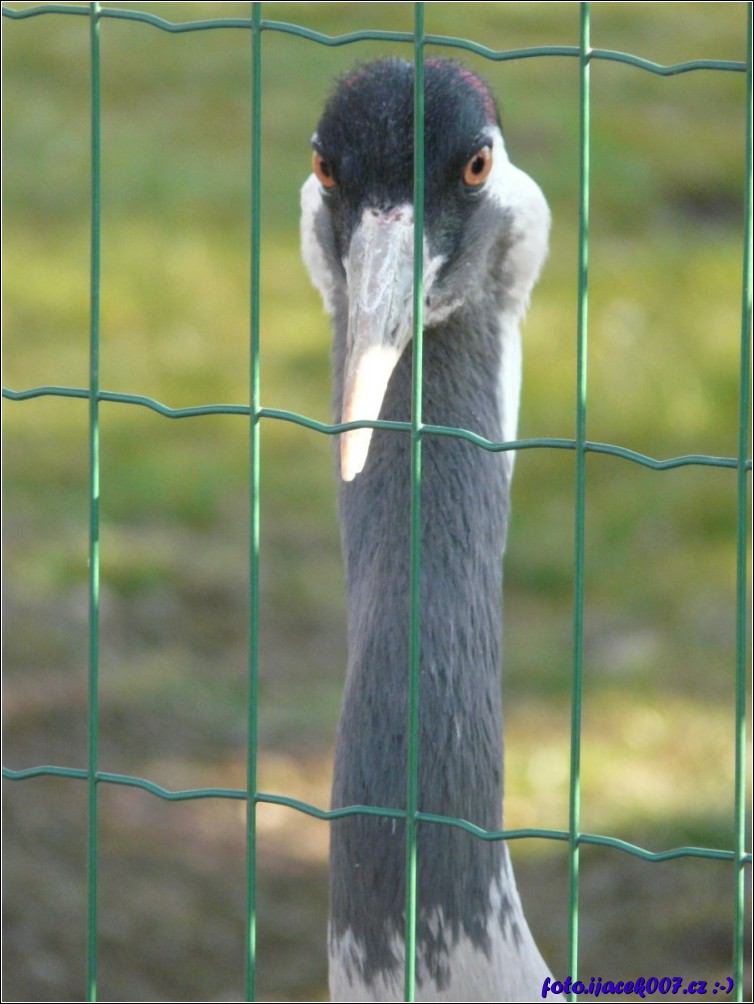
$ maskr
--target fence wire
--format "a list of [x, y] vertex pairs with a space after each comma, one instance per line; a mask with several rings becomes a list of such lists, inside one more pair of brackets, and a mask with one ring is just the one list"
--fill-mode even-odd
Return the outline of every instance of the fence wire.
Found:
[[[169, 801], [216, 798], [243, 800], [247, 805], [246, 956], [245, 999], [255, 1000], [256, 924], [256, 807], [261, 803], [281, 805], [324, 821], [360, 814], [403, 819], [406, 824], [406, 941], [405, 1000], [414, 1000], [415, 978], [417, 824], [423, 822], [459, 827], [483, 840], [542, 839], [567, 842], [569, 851], [569, 971], [575, 982], [579, 963], [579, 858], [582, 845], [605, 846], [653, 863], [681, 858], [722, 859], [735, 865], [732, 968], [737, 1000], [743, 1000], [745, 867], [753, 858], [746, 850], [746, 742], [747, 543], [749, 376], [750, 366], [752, 174], [752, 6], [748, 5], [748, 61], [697, 59], [664, 65], [629, 53], [590, 47], [590, 3], [580, 3], [580, 41], [578, 46], [540, 46], [498, 51], [468, 39], [424, 32], [424, 3], [414, 3], [414, 32], [367, 30], [331, 36], [294, 24], [262, 18], [262, 3], [251, 3], [249, 18], [216, 18], [178, 23], [145, 12], [90, 4], [45, 4], [23, 9], [2, 6], [2, 16], [17, 20], [45, 15], [70, 15], [89, 18], [91, 103], [89, 386], [81, 387], [47, 385], [19, 389], [3, 388], [3, 397], [16, 402], [43, 397], [79, 398], [89, 401], [89, 628], [88, 763], [86, 770], [50, 764], [3, 770], [4, 778], [19, 781], [46, 775], [85, 781], [88, 789], [87, 1000], [97, 1001], [98, 785], [128, 785]], [[577, 352], [574, 438], [530, 438], [496, 443], [464, 429], [424, 424], [421, 419], [423, 144], [423, 51], [429, 45], [470, 52], [493, 61], [572, 56], [579, 63], [579, 206]], [[745, 224], [742, 257], [740, 371], [737, 456], [730, 457], [695, 454], [658, 459], [618, 445], [591, 441], [586, 438], [590, 155], [590, 66], [596, 61], [619, 62], [663, 77], [697, 71], [721, 71], [747, 74]], [[422, 438], [428, 435], [460, 437], [487, 451], [549, 449], [573, 451], [576, 468], [569, 825], [568, 830], [536, 828], [488, 831], [464, 820], [419, 811], [417, 799], [419, 619], [419, 510]], [[656, 852], [618, 838], [580, 830], [580, 777], [586, 503], [585, 458], [589, 452], [611, 455], [658, 472], [685, 466], [707, 466], [737, 470], [736, 568], [735, 811], [735, 847], [727, 849], [687, 846]], [[373, 421], [322, 423], [298, 412], [262, 407], [260, 397], [260, 312], [262, 44], [266, 32], [292, 34], [324, 46], [341, 46], [363, 41], [406, 43], [413, 47], [416, 77], [415, 110], [414, 374], [411, 422]], [[263, 420], [289, 422], [329, 436], [360, 427], [409, 431], [412, 443], [411, 575], [407, 809], [359, 804], [330, 811], [282, 794], [257, 791], [260, 492], [260, 425]], [[105, 20], [138, 22], [169, 33], [240, 29], [250, 33], [251, 91], [251, 147], [250, 392], [248, 404], [212, 403], [177, 409], [144, 395], [111, 392], [100, 388], [100, 318], [101, 196], [100, 31]], [[214, 787], [170, 790], [145, 778], [98, 769], [98, 707], [100, 602], [99, 507], [100, 490], [99, 411], [102, 402], [145, 407], [167, 418], [180, 419], [222, 414], [247, 417], [250, 427], [249, 577], [250, 585], [247, 745], [247, 783], [244, 789]]]

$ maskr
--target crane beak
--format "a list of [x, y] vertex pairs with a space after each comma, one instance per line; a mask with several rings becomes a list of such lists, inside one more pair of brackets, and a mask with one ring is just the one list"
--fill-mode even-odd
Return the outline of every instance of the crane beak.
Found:
[[[390, 377], [412, 334], [413, 234], [413, 212], [409, 205], [386, 210], [366, 209], [352, 237], [347, 257], [344, 262], [348, 286], [349, 308], [343, 391], [342, 422], [377, 420]], [[364, 469], [373, 432], [369, 427], [342, 432], [340, 443], [341, 475], [344, 481], [351, 481]]]

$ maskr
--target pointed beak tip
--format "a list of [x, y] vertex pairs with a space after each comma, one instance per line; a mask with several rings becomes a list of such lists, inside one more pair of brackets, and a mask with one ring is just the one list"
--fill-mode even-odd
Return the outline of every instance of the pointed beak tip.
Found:
[[362, 472], [366, 462], [372, 433], [370, 428], [364, 429], [354, 429], [341, 434], [340, 459], [340, 465], [341, 477], [344, 482], [352, 482], [356, 476]]
[[358, 473], [351, 462], [346, 451], [341, 447], [340, 464], [341, 481], [349, 483], [352, 482]]

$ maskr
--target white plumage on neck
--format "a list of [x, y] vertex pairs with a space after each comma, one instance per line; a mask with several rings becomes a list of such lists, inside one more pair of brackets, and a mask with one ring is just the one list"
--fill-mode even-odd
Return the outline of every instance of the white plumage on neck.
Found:
[[[415, 998], [416, 1002], [528, 1002], [534, 999], [563, 1000], [562, 995], [549, 993], [542, 999], [542, 989], [551, 974], [538, 949], [525, 919], [506, 847], [504, 867], [499, 882], [505, 886], [511, 923], [506, 928], [497, 921], [502, 907], [500, 886], [496, 881], [490, 889], [489, 953], [483, 952], [467, 938], [461, 937], [450, 948], [448, 959], [449, 982], [440, 986], [425, 972], [419, 960]], [[359, 966], [354, 964], [362, 951], [352, 935], [347, 934], [330, 942], [330, 996], [332, 1002], [399, 1002], [404, 1000], [405, 945], [398, 935], [393, 938], [393, 950], [399, 963], [394, 970], [376, 981], [367, 983], [358, 979]], [[436, 937], [442, 938], [447, 919], [437, 910], [429, 923]]]

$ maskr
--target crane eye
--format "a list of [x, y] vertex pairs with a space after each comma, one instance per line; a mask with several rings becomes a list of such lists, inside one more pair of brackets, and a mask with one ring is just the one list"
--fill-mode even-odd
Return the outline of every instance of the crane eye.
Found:
[[315, 174], [321, 184], [327, 188], [332, 188], [336, 184], [330, 163], [322, 158], [315, 150], [312, 155], [312, 167]]
[[474, 187], [481, 185], [487, 179], [492, 167], [492, 151], [490, 145], [485, 145], [478, 150], [470, 159], [465, 166], [463, 176], [463, 180], [466, 185]]

